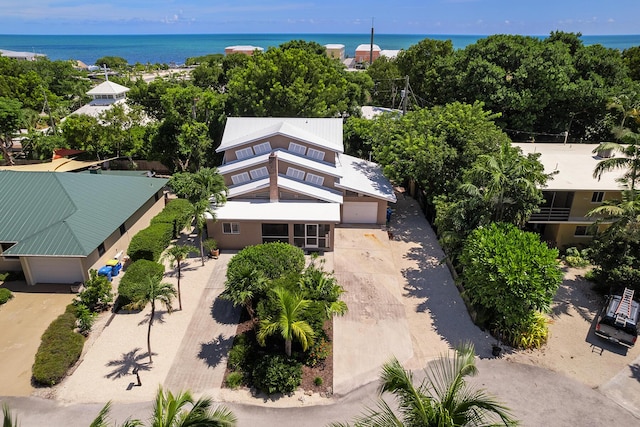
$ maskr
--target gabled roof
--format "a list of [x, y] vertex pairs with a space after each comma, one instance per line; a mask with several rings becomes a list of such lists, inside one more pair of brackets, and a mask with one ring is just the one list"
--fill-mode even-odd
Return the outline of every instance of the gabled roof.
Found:
[[600, 180], [593, 177], [593, 172], [596, 166], [602, 159], [592, 152], [599, 144], [587, 144], [537, 143], [514, 143], [513, 145], [520, 148], [525, 155], [531, 153], [541, 153], [539, 160], [543, 165], [545, 173], [557, 172], [547, 183], [545, 189], [557, 191], [620, 191], [622, 186], [616, 181], [624, 175], [624, 170], [615, 170], [603, 173]]
[[[311, 159], [307, 157], [298, 155], [285, 150], [277, 149], [271, 152], [277, 153], [278, 159], [284, 161], [335, 177], [339, 177], [339, 171], [336, 166], [326, 162]], [[267, 163], [270, 153], [264, 154], [245, 159], [228, 163], [218, 167], [219, 173], [225, 175], [233, 172]]]
[[37, 256], [66, 256], [81, 257], [89, 255], [109, 236], [115, 231], [148, 200], [167, 183], [165, 179], [68, 173], [0, 171], [0, 187], [11, 190], [0, 192], [0, 242], [17, 242], [3, 254], [13, 256], [30, 255]]
[[313, 145], [340, 153], [344, 152], [342, 118], [266, 118], [244, 117], [228, 117], [222, 141], [216, 152], [221, 152], [259, 140], [278, 135], [286, 136]]
[[396, 197], [392, 186], [388, 179], [383, 175], [381, 168], [377, 163], [371, 162], [344, 154], [341, 154], [338, 159], [340, 164], [340, 169], [342, 173], [342, 178], [334, 185], [338, 188], [353, 191], [395, 203]]
[[[339, 203], [341, 204], [343, 200], [342, 194], [336, 191], [310, 184], [310, 183], [289, 178], [284, 175], [279, 175], [277, 182], [278, 188], [280, 188], [328, 202]], [[234, 198], [267, 188], [269, 188], [269, 177], [264, 178], [248, 182], [230, 187], [228, 191], [228, 199]]]
[[87, 92], [87, 95], [113, 95], [125, 93], [129, 91], [130, 89], [126, 87], [108, 80], [104, 82], [93, 88]]

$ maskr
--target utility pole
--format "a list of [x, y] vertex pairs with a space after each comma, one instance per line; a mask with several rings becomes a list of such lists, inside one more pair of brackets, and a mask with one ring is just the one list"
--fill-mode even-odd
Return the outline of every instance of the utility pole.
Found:
[[49, 116], [52, 130], [54, 135], [57, 134], [54, 119], [51, 114], [50, 106], [49, 106], [46, 92], [44, 88], [42, 88], [44, 96], [44, 108]]
[[405, 115], [407, 111], [408, 100], [409, 92], [409, 76], [405, 76], [405, 87], [403, 91], [402, 102], [403, 115]]
[[373, 62], [373, 54], [374, 34], [374, 18], [372, 18], [371, 36], [370, 39], [370, 59], [369, 64], [370, 66]]

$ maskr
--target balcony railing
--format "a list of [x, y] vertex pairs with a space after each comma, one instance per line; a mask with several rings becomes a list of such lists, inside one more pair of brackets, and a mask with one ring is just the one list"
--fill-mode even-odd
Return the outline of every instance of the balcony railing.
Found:
[[568, 221], [570, 213], [570, 208], [548, 207], [540, 207], [540, 212], [532, 214], [529, 221], [533, 222], [540, 221], [547, 221], [551, 222], [560, 221]]

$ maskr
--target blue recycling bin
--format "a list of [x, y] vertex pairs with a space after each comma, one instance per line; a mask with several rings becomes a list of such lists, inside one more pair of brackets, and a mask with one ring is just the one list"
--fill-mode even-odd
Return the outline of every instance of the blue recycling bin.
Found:
[[118, 276], [119, 273], [122, 268], [122, 265], [119, 261], [117, 264], [111, 267], [112, 269], [112, 276]]
[[98, 276], [103, 276], [107, 277], [108, 281], [112, 281], [112, 274], [113, 268], [110, 266], [102, 266], [98, 271]]

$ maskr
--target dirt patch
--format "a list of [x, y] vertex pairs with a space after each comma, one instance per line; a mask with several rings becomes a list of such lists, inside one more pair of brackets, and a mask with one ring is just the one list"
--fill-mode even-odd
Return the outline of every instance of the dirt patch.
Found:
[[549, 327], [550, 335], [548, 343], [539, 350], [524, 351], [520, 350], [508, 352], [504, 358], [517, 362], [540, 366], [564, 374], [592, 387], [596, 387], [605, 383], [630, 364], [640, 355], [640, 345], [631, 349], [608, 342], [596, 336], [594, 332], [596, 317], [604, 302], [604, 298], [593, 290], [593, 284], [584, 278], [587, 269], [567, 268], [563, 282], [554, 300], [550, 316], [551, 320]]

